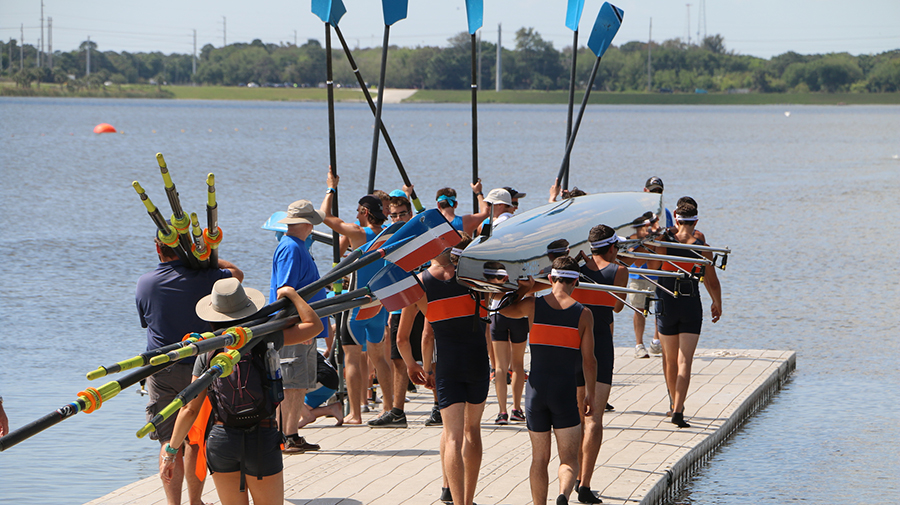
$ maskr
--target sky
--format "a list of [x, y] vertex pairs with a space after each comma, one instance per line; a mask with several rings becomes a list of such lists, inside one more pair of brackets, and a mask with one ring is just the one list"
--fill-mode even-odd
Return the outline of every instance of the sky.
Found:
[[[728, 51], [767, 58], [790, 51], [806, 54], [841, 52], [872, 54], [900, 48], [900, 0], [861, 0], [854, 2], [828, 0], [621, 0], [614, 3], [625, 12], [623, 24], [613, 43], [619, 45], [632, 40], [647, 41], [652, 17], [652, 39], [657, 42], [675, 38], [697, 40], [697, 36], [722, 34]], [[73, 50], [89, 36], [101, 51], [192, 53], [194, 29], [197, 34], [197, 51], [206, 44], [222, 47], [224, 34], [228, 43], [249, 42], [257, 38], [267, 43], [303, 43], [312, 37], [324, 42], [324, 24], [310, 12], [310, 1], [266, 0], [156, 0], [147, 3], [128, 0], [44, 0], [45, 39], [49, 39], [45, 18], [52, 18], [53, 50]], [[496, 43], [499, 23], [502, 27], [502, 46], [513, 48], [515, 30], [531, 26], [558, 49], [571, 45], [573, 33], [564, 25], [568, 0], [484, 0], [484, 25], [481, 36]], [[445, 46], [449, 37], [467, 30], [465, 0], [410, 0], [407, 18], [391, 25], [390, 42], [400, 46]], [[380, 2], [376, 0], [343, 0], [348, 11], [339, 24], [351, 47], [380, 47], [384, 28]], [[22, 25], [25, 43], [36, 45], [41, 37], [41, 0], [0, 0], [0, 40], [19, 39]], [[586, 0], [580, 26], [580, 45], [584, 45], [602, 1]], [[700, 15], [705, 10], [705, 31]]]

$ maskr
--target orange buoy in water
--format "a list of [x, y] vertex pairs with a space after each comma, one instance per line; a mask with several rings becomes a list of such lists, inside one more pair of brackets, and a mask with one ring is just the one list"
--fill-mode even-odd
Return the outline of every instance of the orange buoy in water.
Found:
[[96, 125], [93, 131], [98, 134], [103, 133], [116, 133], [116, 129], [112, 125], [105, 123], [100, 124]]

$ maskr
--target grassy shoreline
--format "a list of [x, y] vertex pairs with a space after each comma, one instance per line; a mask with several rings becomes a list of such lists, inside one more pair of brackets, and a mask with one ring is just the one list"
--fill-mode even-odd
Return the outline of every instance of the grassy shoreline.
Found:
[[[39, 89], [34, 87], [22, 89], [7, 85], [0, 85], [0, 96], [80, 97], [101, 98], [165, 98], [203, 100], [315, 101], [320, 102], [327, 99], [326, 89], [310, 88], [250, 88], [219, 86], [164, 86], [161, 91], [152, 85], [127, 85], [69, 92], [59, 86], [45, 84]], [[776, 105], [781, 104], [810, 105], [900, 105], [900, 93], [773, 93], [769, 94], [753, 93], [746, 94], [642, 93], [595, 92], [590, 97], [590, 104], [641, 105]], [[478, 94], [479, 103], [530, 104], [566, 104], [568, 99], [568, 92], [564, 90], [551, 91], [507, 90], [499, 92], [484, 90]], [[420, 90], [403, 103], [470, 103], [472, 93], [468, 90]], [[360, 102], [364, 100], [361, 90], [354, 88], [334, 89], [336, 102]], [[582, 90], [576, 92], [576, 99], [579, 103], [583, 94]]]

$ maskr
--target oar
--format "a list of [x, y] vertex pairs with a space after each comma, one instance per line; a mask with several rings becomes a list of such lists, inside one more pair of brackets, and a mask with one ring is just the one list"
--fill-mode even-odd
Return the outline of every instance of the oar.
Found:
[[209, 258], [211, 249], [207, 247], [203, 239], [202, 233], [196, 213], [191, 213], [190, 219], [191, 221], [191, 230], [193, 242], [192, 245], [192, 254], [198, 261], [200, 269], [205, 269], [209, 267]]
[[221, 230], [218, 226], [217, 213], [217, 205], [215, 185], [215, 177], [213, 173], [209, 173], [207, 179], [208, 190], [207, 211], [207, 227], [203, 233], [204, 240], [210, 252], [209, 258], [209, 265], [213, 268], [218, 268], [218, 254], [217, 249], [222, 239], [222, 234]]
[[147, 195], [145, 191], [137, 181], [133, 181], [132, 185], [140, 197], [154, 223], [157, 225], [159, 240], [175, 251], [179, 258], [186, 266], [190, 265], [188, 257], [192, 256], [189, 249], [185, 250], [179, 240], [179, 236], [177, 231], [174, 227], [167, 223], [165, 219]]
[[[575, 84], [576, 82], [576, 67], [578, 47], [578, 29], [584, 5], [584, 0], [568, 0], [566, 19], [566, 26], [573, 31], [573, 49], [568, 101], [566, 139], [567, 144], [571, 137], [573, 116]], [[563, 179], [558, 181], [562, 189], [568, 190], [569, 168], [569, 158], [567, 157], [564, 162], [564, 168]]]
[[[336, 23], [333, 27], [341, 43], [348, 60], [373, 114], [377, 114], [377, 109], [374, 101], [359, 70], [347, 44], [338, 25]], [[402, 180], [406, 186], [412, 187], [412, 184], [408, 176], [397, 152], [395, 147], [383, 122], [381, 122], [381, 133], [400, 173]], [[424, 208], [417, 196], [413, 188], [410, 197], [417, 212], [422, 212]]]
[[384, 101], [384, 91], [390, 28], [394, 23], [405, 18], [407, 14], [408, 0], [382, 0], [384, 23], [384, 31], [379, 83], [377, 96], [378, 100], [376, 108], [372, 150], [367, 193], [372, 194], [375, 189], [375, 179], [379, 138], [381, 130], [382, 112]]
[[[157, 153], [156, 157], [164, 183], [166, 194], [173, 212], [171, 219], [172, 226], [178, 231], [179, 241], [186, 251], [191, 251], [190, 227], [191, 223], [190, 217], [184, 213], [177, 190], [173, 182], [162, 153]], [[200, 269], [200, 262], [195, 258], [193, 254], [188, 254], [188, 262], [187, 266], [194, 269]]]
[[[483, 0], [466, 0], [467, 22], [471, 40], [471, 74], [472, 78], [471, 89], [472, 140], [472, 184], [478, 183], [478, 158], [477, 127], [478, 123], [477, 116], [477, 93], [478, 85], [477, 62], [477, 44], [475, 32], [483, 26]], [[473, 194], [473, 212], [478, 213], [480, 211], [477, 196]]]
[[575, 141], [589, 98], [599, 66], [603, 55], [611, 43], [621, 24], [624, 12], [620, 9], [604, 1], [599, 12], [588, 41], [588, 46], [597, 58], [593, 66], [591, 74], [574, 127], [566, 145], [566, 149], [558, 175], [556, 180], [561, 181]]

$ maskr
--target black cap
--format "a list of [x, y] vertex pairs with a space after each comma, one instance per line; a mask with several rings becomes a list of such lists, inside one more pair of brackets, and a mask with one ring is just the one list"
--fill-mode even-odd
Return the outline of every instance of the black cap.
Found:
[[383, 208], [382, 201], [377, 197], [373, 195], [366, 195], [357, 202], [367, 209], [372, 217], [377, 220], [384, 221], [387, 219], [383, 212]]
[[645, 188], [650, 192], [657, 192], [662, 193], [664, 189], [664, 185], [662, 180], [658, 177], [654, 176], [648, 179], [645, 184]]
[[508, 187], [503, 187], [503, 189], [506, 189], [510, 194], [511, 198], [516, 199], [520, 198], [524, 198], [527, 194], [523, 192], [517, 192], [514, 188]]

